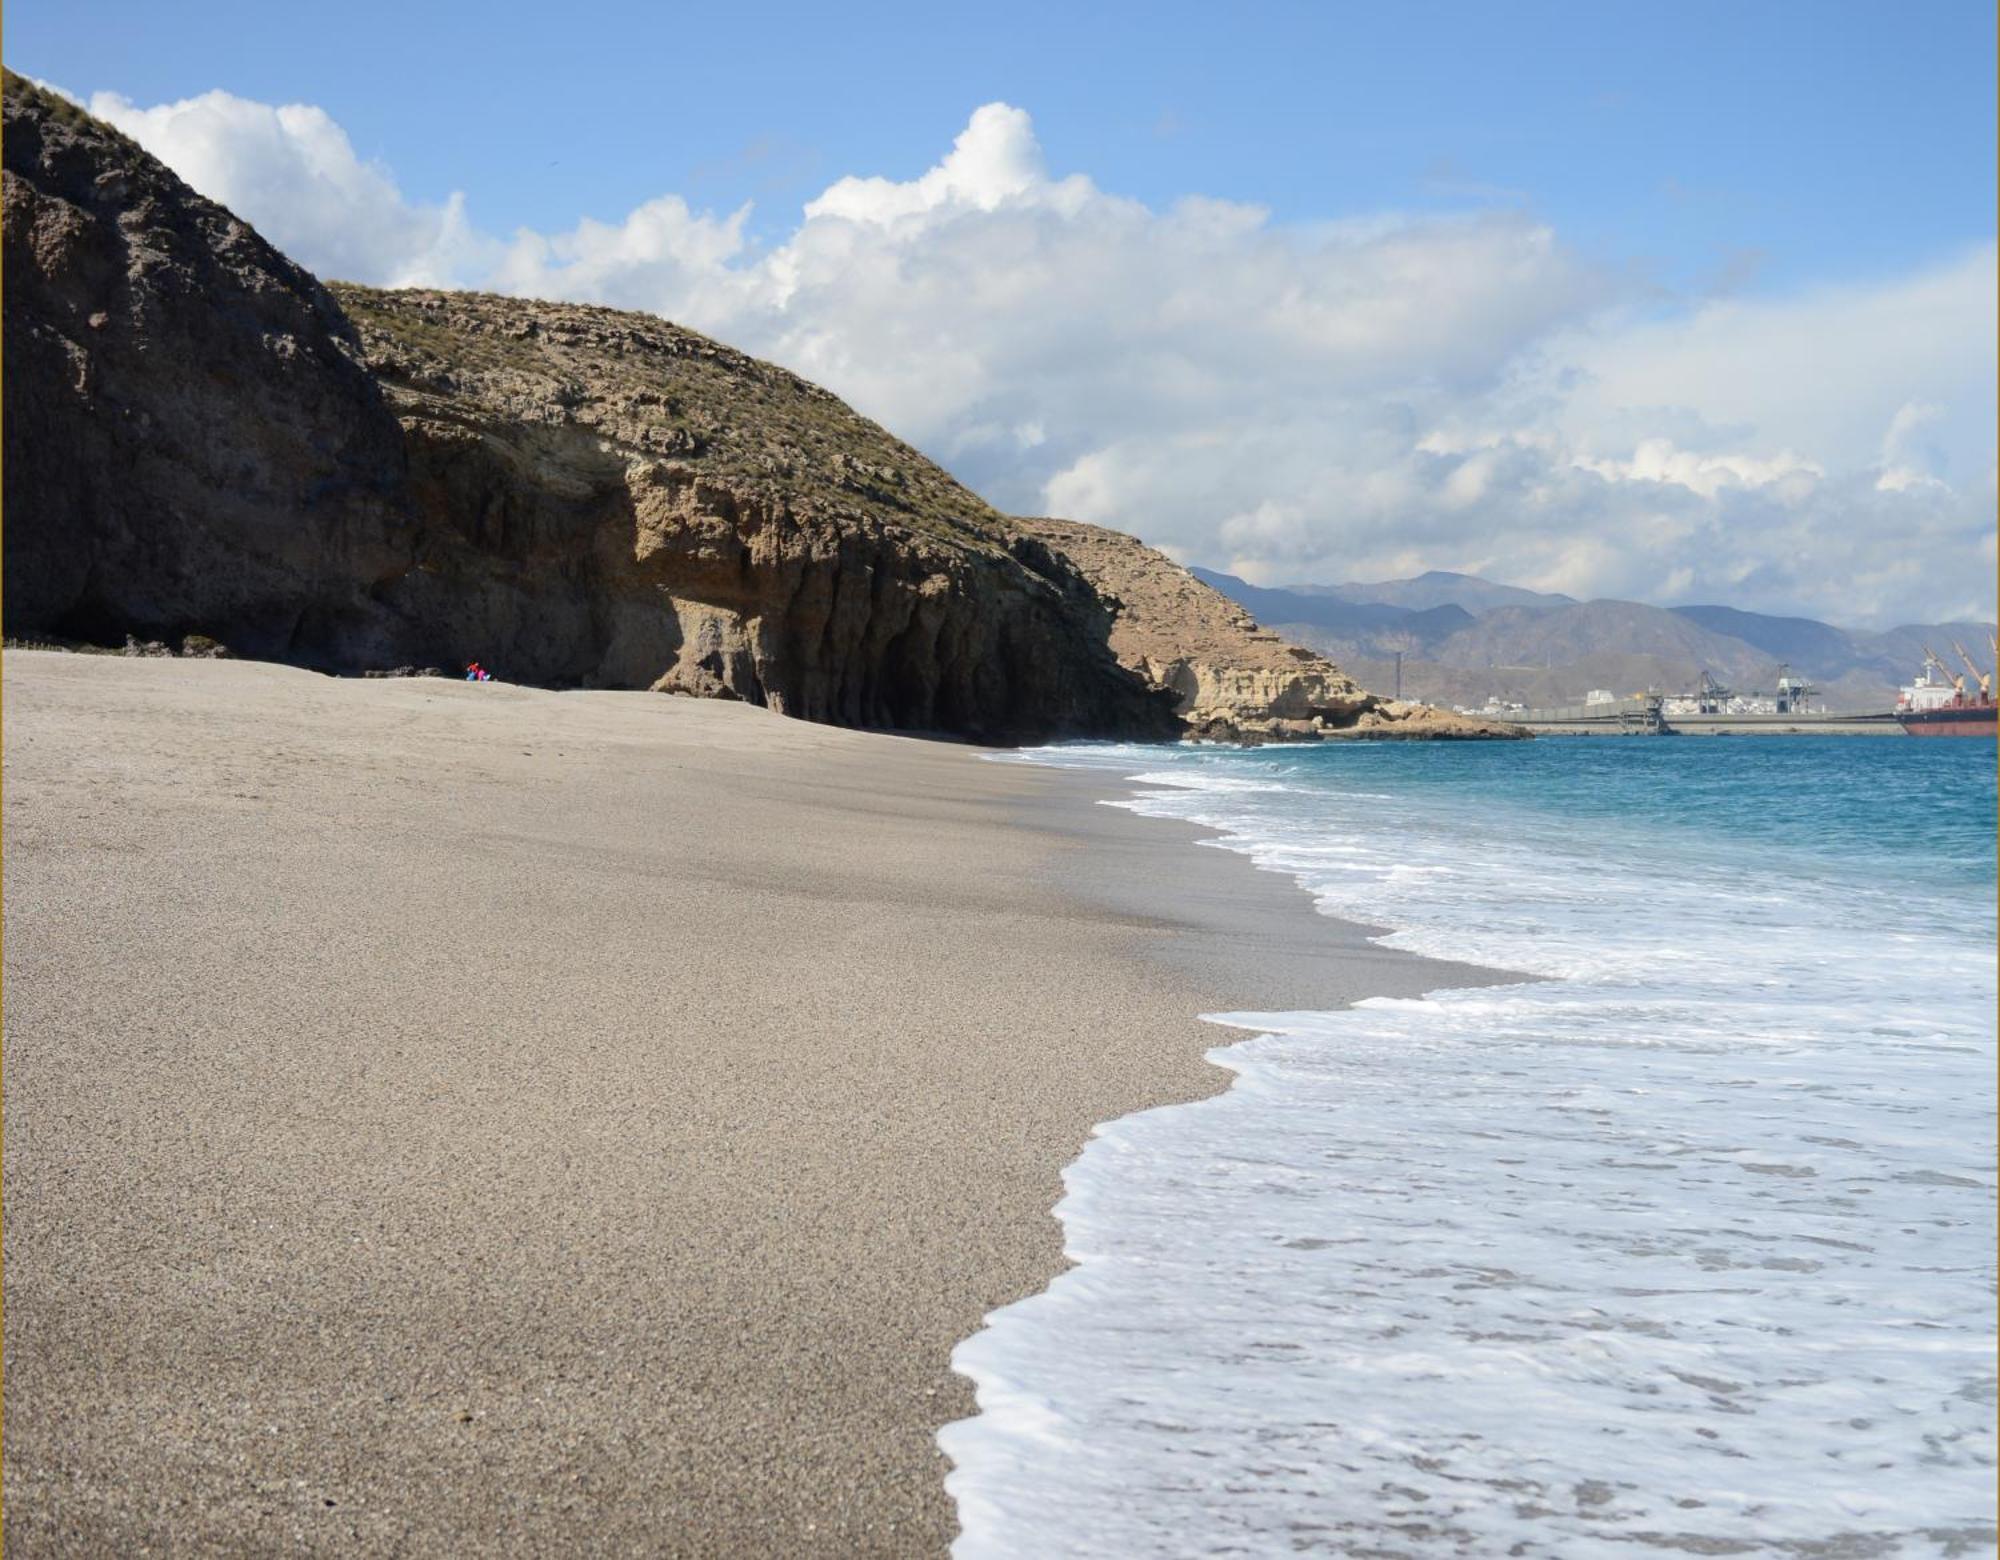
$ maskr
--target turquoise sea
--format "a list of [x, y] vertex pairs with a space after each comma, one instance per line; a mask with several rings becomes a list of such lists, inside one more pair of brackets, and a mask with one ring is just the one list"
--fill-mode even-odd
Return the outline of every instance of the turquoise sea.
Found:
[[961, 1346], [954, 1363], [978, 1384], [980, 1414], [943, 1432], [962, 1524], [959, 1555], [1917, 1555], [1990, 1553], [1994, 1546], [1995, 747], [1978, 740], [1684, 738], [1263, 748], [1062, 747], [1021, 756], [1129, 781], [1118, 804], [1222, 831], [1209, 843], [1300, 879], [1326, 912], [1386, 928], [1389, 945], [1519, 972], [1522, 982], [1325, 1012], [1223, 1014], [1214, 1061], [1236, 1074], [1227, 1094], [1105, 1123], [1068, 1175], [1059, 1214], [1076, 1267]]

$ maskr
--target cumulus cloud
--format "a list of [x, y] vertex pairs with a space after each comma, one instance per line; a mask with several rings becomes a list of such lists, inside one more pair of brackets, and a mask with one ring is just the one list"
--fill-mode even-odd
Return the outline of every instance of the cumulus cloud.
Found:
[[457, 195], [438, 206], [409, 200], [317, 107], [265, 105], [214, 92], [149, 109], [100, 93], [89, 104], [318, 273], [388, 284], [474, 286], [653, 310], [779, 361], [833, 389], [946, 464], [1005, 509], [1063, 514], [1131, 530], [1178, 556], [1274, 583], [1460, 568], [1573, 594], [1727, 602], [1859, 622], [1991, 611], [1996, 250], [1989, 244], [1911, 276], [1773, 298], [1736, 295], [1671, 304], [1629, 294], [1621, 271], [1587, 264], [1521, 205], [1440, 217], [1377, 212], [1313, 225], [1278, 224], [1256, 205], [1193, 196], [1159, 210], [1050, 169], [1027, 112], [999, 102], [978, 108], [938, 164], [912, 180], [843, 176], [806, 205], [782, 241], [760, 247], [745, 237], [749, 208], [718, 215], [666, 193], [614, 221], [502, 236], [479, 231]]
[[1707, 454], [1679, 449], [1669, 438], [1649, 438], [1640, 442], [1629, 459], [1597, 458], [1578, 453], [1572, 464], [1614, 482], [1647, 482], [1673, 484], [1712, 501], [1724, 488], [1772, 488], [1775, 494], [1797, 502], [1810, 498], [1824, 469], [1787, 449], [1767, 459], [1745, 454]]
[[87, 99], [88, 110], [142, 144], [200, 192], [250, 221], [273, 243], [320, 275], [341, 279], [370, 280], [389, 286], [454, 285], [490, 265], [494, 245], [471, 229], [460, 194], [435, 207], [406, 201], [388, 171], [359, 159], [342, 127], [316, 105], [265, 105], [217, 90], [189, 99], [144, 109], [114, 92], [99, 92]]
[[1009, 105], [995, 102], [978, 108], [944, 160], [916, 180], [900, 183], [877, 177], [843, 177], [804, 209], [806, 218], [827, 217], [887, 226], [904, 217], [917, 216], [954, 204], [989, 213], [1010, 199], [1033, 199], [1075, 209], [1095, 193], [1088, 181], [1078, 177], [1051, 185], [1028, 114]]

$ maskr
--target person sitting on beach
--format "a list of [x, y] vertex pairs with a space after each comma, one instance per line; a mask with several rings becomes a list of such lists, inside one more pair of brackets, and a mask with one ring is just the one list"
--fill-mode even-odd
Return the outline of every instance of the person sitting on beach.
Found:
[[476, 661], [468, 663], [466, 670], [466, 680], [477, 682], [490, 681], [490, 673]]

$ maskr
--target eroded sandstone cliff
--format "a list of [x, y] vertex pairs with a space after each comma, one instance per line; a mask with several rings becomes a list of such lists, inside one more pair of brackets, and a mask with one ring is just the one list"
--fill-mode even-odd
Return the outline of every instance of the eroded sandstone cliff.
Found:
[[528, 680], [737, 696], [812, 720], [999, 736], [1079, 733], [1171, 734], [1170, 704], [1118, 663], [1107, 647], [1109, 616], [1072, 564], [1036, 548], [1009, 549], [1005, 520], [932, 463], [798, 376], [647, 315], [482, 295], [335, 287], [404, 431], [412, 505], [424, 519], [424, 547], [382, 595], [411, 620]]
[[1375, 699], [1317, 655], [1277, 640], [1164, 557], [1124, 536], [1066, 522], [1009, 520], [889, 433], [799, 377], [648, 315], [474, 294], [323, 286], [116, 131], [10, 73], [5, 80], [5, 612], [8, 631], [95, 641], [217, 639], [237, 652], [350, 671], [479, 660], [522, 682], [664, 690], [750, 700], [808, 719], [1017, 741], [1071, 735], [1269, 740], [1360, 734], [1485, 735], [1493, 728]]
[[5, 614], [10, 633], [38, 630], [98, 641], [211, 632], [253, 656], [290, 657], [342, 645], [357, 654], [388, 625], [370, 587], [395, 573], [414, 545], [414, 519], [403, 505], [403, 438], [338, 306], [321, 286], [222, 208], [200, 198], [138, 146], [65, 102], [8, 73], [4, 85], [4, 175], [0, 175], [0, 232], [4, 232], [4, 412]]
[[1431, 739], [1514, 737], [1526, 735], [1518, 728], [1370, 693], [1324, 657], [1263, 629], [1240, 606], [1198, 580], [1164, 554], [1123, 533], [1067, 520], [1019, 517], [1012, 522], [1026, 535], [1067, 557], [1081, 570], [1112, 614], [1109, 645], [1122, 663], [1172, 695], [1188, 735], [1207, 740], [1244, 742], [1407, 737]]
[[506, 299], [343, 291], [362, 329], [329, 291], [126, 139], [54, 96], [9, 75], [5, 92], [5, 611], [8, 630], [104, 641], [210, 636], [242, 652], [347, 670], [480, 659], [525, 682], [670, 689], [750, 699], [805, 718], [1008, 739], [1074, 734], [1172, 735], [1171, 703], [1117, 663], [1105, 644], [1109, 618], [1076, 571], [1042, 552], [1009, 553], [1002, 518], [916, 453], [798, 378], [648, 317]]

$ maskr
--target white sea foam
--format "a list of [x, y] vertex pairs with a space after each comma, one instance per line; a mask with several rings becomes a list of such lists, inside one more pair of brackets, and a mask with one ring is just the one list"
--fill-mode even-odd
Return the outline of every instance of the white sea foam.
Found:
[[[1660, 1548], [1705, 1553], [1907, 1555], [1987, 1552], [1994, 1509], [1992, 916], [1975, 895], [1945, 907], [1859, 873], [1829, 886], [1724, 841], [1657, 859], [1641, 833], [1469, 811], [1184, 763], [1151, 769], [1133, 809], [1219, 828], [1222, 845], [1300, 878], [1329, 911], [1395, 927], [1391, 944], [1552, 978], [1322, 1013], [1213, 1015], [1258, 1037], [1211, 1054], [1238, 1076], [1226, 1094], [1105, 1124], [1067, 1175], [1059, 1214], [1074, 1267], [1041, 1295], [1000, 1311], [953, 1358], [977, 1386], [980, 1414], [943, 1432], [962, 1528], [959, 1557], [1264, 1553], [1577, 1556]], [[1116, 751], [1063, 761], [1132, 765]]]

